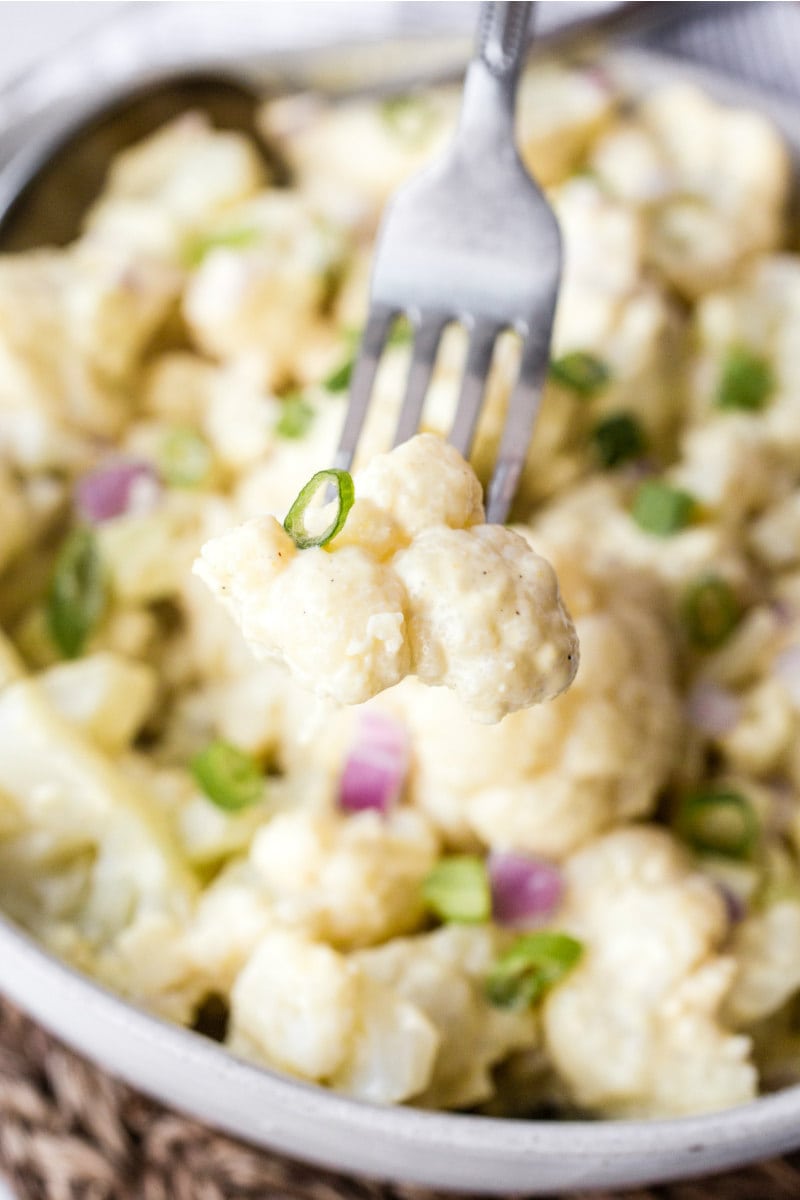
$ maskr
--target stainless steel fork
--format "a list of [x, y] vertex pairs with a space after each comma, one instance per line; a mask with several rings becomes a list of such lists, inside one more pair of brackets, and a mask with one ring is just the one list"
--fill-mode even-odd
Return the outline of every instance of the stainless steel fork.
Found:
[[487, 496], [487, 521], [505, 521], [522, 471], [548, 365], [550, 341], [561, 267], [561, 236], [552, 210], [521, 162], [513, 140], [517, 79], [526, 48], [531, 3], [482, 3], [476, 51], [466, 75], [460, 119], [454, 141], [444, 156], [405, 186], [392, 199], [382, 220], [371, 280], [370, 310], [353, 376], [349, 404], [335, 463], [341, 470], [350, 468], [368, 408], [379, 360], [396, 317], [405, 313], [413, 326], [413, 353], [394, 441], [395, 446], [413, 435], [419, 424], [442, 333], [448, 324], [458, 321], [469, 331], [466, 365], [449, 439], [465, 457], [469, 455], [497, 337], [503, 329], [515, 328], [523, 338], [519, 375], [510, 399], [498, 455]]

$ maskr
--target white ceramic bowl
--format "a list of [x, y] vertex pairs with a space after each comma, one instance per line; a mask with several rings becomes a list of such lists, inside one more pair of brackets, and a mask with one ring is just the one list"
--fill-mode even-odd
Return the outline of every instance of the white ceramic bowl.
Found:
[[[660, 1121], [544, 1122], [433, 1113], [406, 1108], [384, 1108], [354, 1101], [239, 1060], [213, 1042], [144, 1013], [57, 961], [0, 915], [0, 990], [38, 1021], [86, 1057], [156, 1099], [246, 1141], [345, 1172], [470, 1192], [542, 1194], [591, 1187], [615, 1188], [699, 1175], [774, 1155], [800, 1145], [800, 1086], [712, 1115]], [[675, 67], [649, 54], [624, 54], [608, 61], [632, 92], [675, 76]], [[681, 67], [722, 100], [758, 106], [760, 102], [738, 84]], [[800, 120], [792, 107], [775, 101], [768, 108], [800, 159]]]

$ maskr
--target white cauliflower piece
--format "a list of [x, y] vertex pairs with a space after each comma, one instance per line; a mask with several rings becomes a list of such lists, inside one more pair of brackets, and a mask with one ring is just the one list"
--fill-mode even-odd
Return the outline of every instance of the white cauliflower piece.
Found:
[[0, 694], [0, 791], [17, 804], [25, 820], [22, 831], [0, 843], [0, 899], [7, 910], [33, 929], [47, 928], [49, 914], [37, 894], [38, 880], [75, 866], [79, 888], [72, 920], [90, 944], [103, 945], [147, 911], [185, 917], [195, 899], [195, 884], [179, 854], [165, 820], [147, 792], [128, 779], [51, 707], [35, 681], [24, 679], [8, 685]]
[[[268, 138], [277, 144], [297, 175], [302, 178], [304, 190], [322, 199], [335, 192], [351, 203], [356, 196], [377, 212], [398, 186], [448, 143], [456, 121], [459, 99], [456, 91], [440, 89], [433, 93], [388, 96], [382, 103], [360, 99], [327, 104], [316, 95], [302, 94], [267, 102], [258, 119]], [[353, 154], [353, 146], [359, 146], [359, 153]]]
[[[640, 215], [610, 196], [588, 177], [568, 179], [551, 197], [564, 238], [564, 267], [553, 334], [553, 359], [575, 352], [591, 353], [608, 369], [608, 379], [590, 402], [554, 380], [548, 382], [534, 431], [521, 488], [523, 506], [562, 491], [597, 463], [590, 434], [599, 419], [624, 412], [634, 415], [644, 430], [647, 451], [670, 453], [680, 410], [676, 394], [676, 369], [683, 355], [682, 323], [673, 305], [644, 269], [644, 227]], [[490, 409], [490, 420], [501, 430], [505, 406], [499, 403]]]
[[425, 530], [435, 526], [443, 526], [456, 530], [467, 529], [483, 523], [485, 518], [481, 485], [468, 463], [455, 451], [440, 439], [429, 434], [413, 438], [400, 446], [391, 454], [378, 455], [358, 475], [357, 495], [359, 500], [368, 498], [378, 509], [389, 513], [407, 543]]
[[301, 810], [278, 814], [256, 834], [249, 857], [265, 893], [272, 899], [277, 917], [282, 923], [298, 926], [342, 949], [364, 946], [415, 930], [425, 918], [421, 884], [436, 862], [438, 843], [422, 814], [400, 808], [386, 817], [372, 811], [345, 816]]
[[474, 727], [455, 695], [423, 689], [409, 679], [393, 695], [413, 733], [414, 752], [409, 794], [453, 845], [468, 846], [477, 839], [487, 846], [521, 849], [558, 859], [610, 825], [650, 812], [670, 770], [681, 729], [679, 704], [672, 680], [672, 648], [653, 596], [614, 575], [607, 581], [582, 573], [565, 547], [560, 565], [581, 646], [581, 665], [571, 689], [552, 703], [512, 714], [495, 727]]
[[44, 691], [50, 704], [65, 718], [86, 734], [101, 749], [111, 754], [118, 754], [130, 744], [151, 712], [156, 698], [158, 680], [154, 668], [108, 652], [100, 652], [51, 667], [37, 676], [37, 682]]
[[209, 988], [226, 994], [264, 936], [277, 926], [272, 905], [263, 892], [249, 864], [239, 861], [228, 865], [201, 894], [195, 911], [184, 933], [182, 953]]
[[736, 961], [717, 952], [728, 929], [724, 901], [711, 883], [692, 871], [683, 852], [666, 832], [647, 827], [611, 833], [578, 854], [566, 864], [566, 892], [559, 923], [585, 945], [582, 961], [544, 1002], [543, 1031], [547, 1049], [575, 1104], [594, 1113], [618, 1117], [667, 1117], [722, 1108], [750, 1100], [757, 1090], [756, 1071], [749, 1061], [749, 1039], [729, 1033], [720, 1015], [720, 1007], [732, 985]]
[[747, 563], [739, 547], [735, 529], [720, 522], [705, 522], [678, 530], [667, 540], [643, 530], [634, 519], [620, 487], [611, 479], [595, 478], [573, 488], [537, 517], [536, 538], [546, 546], [551, 540], [570, 547], [574, 561], [585, 563], [609, 578], [621, 568], [648, 578], [660, 589], [677, 595], [708, 571], [723, 577], [735, 590], [749, 580]]
[[[183, 314], [199, 348], [219, 360], [244, 360], [266, 386], [278, 384], [291, 374], [299, 349], [321, 339], [326, 345], [332, 339], [322, 320], [324, 305], [330, 294], [330, 279], [341, 263], [345, 246], [344, 235], [309, 204], [306, 196], [285, 190], [265, 193], [224, 216], [224, 224], [204, 231], [212, 246], [192, 276], [183, 295]], [[225, 245], [225, 233], [232, 228], [252, 233], [252, 239], [241, 246]], [[214, 235], [218, 235], [220, 244], [213, 248]]]
[[328, 1084], [355, 1097], [380, 1103], [401, 1102], [422, 1090], [429, 1079], [438, 1040], [435, 1029], [420, 1011], [371, 979], [357, 965], [326, 946], [297, 933], [277, 929], [265, 936], [237, 979], [231, 994], [231, 1031], [228, 1039], [232, 1049], [302, 1078]]
[[518, 138], [523, 161], [539, 183], [548, 186], [558, 182], [575, 171], [595, 137], [613, 115], [614, 95], [599, 71], [589, 69], [581, 70], [551, 63], [537, 63], [535, 68], [524, 71], [521, 79], [517, 104], [519, 119]]
[[3, 417], [0, 450], [10, 461], [28, 470], [76, 465], [90, 456], [81, 443], [93, 435], [105, 438], [118, 436], [130, 412], [126, 388], [144, 346], [166, 319], [175, 302], [179, 285], [173, 272], [153, 263], [135, 265], [117, 252], [79, 243], [62, 253], [44, 251], [1, 259], [0, 266], [0, 409]]
[[[351, 533], [328, 548], [299, 550], [274, 517], [257, 518], [205, 545], [194, 570], [233, 613], [256, 653], [280, 656], [303, 685], [346, 704], [361, 703], [414, 671], [428, 684], [448, 684], [464, 698], [477, 720], [496, 721], [512, 710], [556, 695], [569, 685], [578, 666], [578, 647], [571, 621], [562, 607], [553, 570], [511, 530], [475, 525], [482, 515], [477, 479], [457, 453], [439, 438], [428, 433], [373, 461], [366, 474], [366, 494], [353, 505]], [[374, 522], [383, 502], [394, 505], [383, 521]]]
[[124, 514], [98, 525], [96, 534], [101, 557], [108, 572], [111, 591], [117, 601], [130, 604], [145, 604], [181, 593], [198, 549], [207, 535], [228, 522], [230, 511], [223, 500], [187, 489], [171, 489], [164, 496], [157, 509], [147, 514]]
[[213, 129], [208, 118], [198, 113], [188, 113], [164, 125], [160, 130], [116, 156], [103, 192], [86, 219], [87, 240], [101, 244], [124, 245], [140, 258], [150, 256], [181, 259], [185, 236], [218, 213], [253, 194], [265, 181], [264, 163], [251, 139], [241, 134]]
[[[788, 470], [790, 486], [800, 465], [800, 408], [796, 400], [800, 384], [800, 349], [796, 335], [797, 322], [800, 317], [800, 265], [795, 257], [777, 255], [760, 259], [743, 272], [736, 286], [704, 297], [695, 312], [695, 336], [699, 351], [693, 374], [693, 404], [695, 418], [706, 420], [711, 413], [732, 418], [735, 414], [717, 409], [720, 384], [731, 351], [745, 352], [764, 365], [769, 383], [766, 395], [762, 396], [762, 412], [739, 418], [743, 426], [749, 425], [758, 463], [766, 446], [784, 467], [779, 483]], [[749, 466], [748, 475], [759, 468]]]
[[657, 91], [640, 107], [640, 120], [659, 146], [671, 176], [671, 194], [655, 211], [649, 233], [649, 252], [655, 264], [675, 286], [692, 298], [730, 281], [743, 262], [756, 253], [775, 249], [781, 239], [790, 174], [789, 157], [781, 139], [769, 121], [757, 113], [721, 106], [690, 84], [677, 84]]
[[462, 1108], [485, 1101], [494, 1095], [492, 1069], [514, 1052], [533, 1048], [538, 1042], [536, 1016], [530, 1011], [501, 1010], [492, 1006], [485, 996], [484, 979], [503, 946], [502, 935], [489, 927], [448, 926], [426, 935], [402, 940], [356, 954], [354, 959], [370, 977], [387, 986], [423, 1012], [436, 1028], [440, 1040], [431, 1080], [415, 1103], [429, 1108]]
[[484, 526], [470, 530], [428, 529], [415, 538], [410, 547], [396, 556], [394, 566], [408, 597], [407, 635], [414, 672], [424, 684], [446, 686], [454, 691], [477, 719], [488, 723], [557, 695], [567, 689], [577, 670], [578, 644], [571, 622], [561, 605], [556, 577], [549, 563], [535, 554], [521, 536], [500, 526]]
[[347, 703], [357, 703], [398, 682], [411, 665], [404, 631], [404, 595], [402, 585], [392, 572], [358, 547], [343, 547], [336, 555], [316, 546], [300, 552], [274, 516], [257, 518], [205, 545], [194, 569], [239, 621], [245, 639], [260, 655], [280, 653], [299, 682]]
[[121, 930], [111, 945], [102, 949], [90, 959], [89, 970], [107, 986], [119, 992], [134, 1004], [139, 1004], [165, 1018], [185, 1025], [190, 1024], [197, 1004], [209, 986], [208, 980], [192, 961], [187, 951], [185, 919], [161, 912], [145, 912], [138, 915], [129, 926]]
[[763, 911], [750, 915], [738, 925], [734, 933], [730, 953], [735, 957], [738, 967], [724, 1010], [727, 1019], [738, 1028], [776, 1013], [800, 987], [800, 904], [793, 900], [782, 900], [771, 904]]

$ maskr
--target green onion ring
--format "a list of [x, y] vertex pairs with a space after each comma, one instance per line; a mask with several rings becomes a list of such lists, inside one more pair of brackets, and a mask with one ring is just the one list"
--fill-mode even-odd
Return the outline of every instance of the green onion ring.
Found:
[[680, 837], [698, 852], [716, 854], [739, 860], [750, 858], [760, 833], [758, 817], [749, 800], [739, 792], [720, 787], [694, 791], [681, 799], [675, 821], [675, 828]]
[[[325, 546], [341, 531], [355, 499], [355, 489], [351, 475], [346, 471], [333, 468], [317, 472], [302, 489], [289, 510], [284, 522], [284, 528], [299, 549]], [[319, 489], [326, 484], [330, 484], [336, 489], [338, 506], [336, 516], [329, 526], [320, 535], [312, 535], [307, 531], [304, 518], [306, 510]]]
[[485, 995], [495, 1007], [519, 1010], [531, 1007], [544, 997], [547, 992], [564, 978], [580, 960], [584, 948], [581, 942], [564, 933], [546, 930], [521, 935], [494, 964], [485, 979]]

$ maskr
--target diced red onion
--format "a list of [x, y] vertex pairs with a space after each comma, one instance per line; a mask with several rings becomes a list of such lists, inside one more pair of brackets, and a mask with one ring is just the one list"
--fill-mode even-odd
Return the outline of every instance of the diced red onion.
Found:
[[776, 658], [774, 664], [774, 673], [786, 688], [794, 706], [800, 707], [800, 644], [793, 644], [782, 651]]
[[795, 607], [787, 600], [780, 598], [771, 601], [769, 607], [777, 625], [785, 628], [793, 623], [797, 615]]
[[90, 523], [97, 524], [128, 513], [143, 514], [152, 511], [157, 505], [161, 495], [161, 486], [153, 464], [142, 460], [119, 460], [109, 463], [85, 476], [77, 482], [75, 490], [76, 506], [81, 517]]
[[746, 906], [742, 898], [730, 887], [727, 884], [717, 881], [716, 886], [724, 902], [729, 923], [732, 925], [740, 923], [747, 914]]
[[692, 687], [687, 697], [686, 712], [690, 723], [703, 732], [711, 736], [723, 736], [731, 731], [740, 720], [742, 708], [740, 699], [732, 693], [716, 684], [706, 680], [699, 680]]
[[493, 851], [487, 858], [492, 897], [492, 914], [497, 923], [517, 927], [532, 926], [546, 921], [555, 913], [561, 901], [564, 885], [562, 873], [557, 866], [543, 859], [512, 852]]
[[339, 787], [339, 805], [343, 811], [351, 814], [367, 810], [374, 810], [386, 815], [398, 799], [408, 770], [409, 752], [408, 736], [404, 726], [384, 713], [369, 710], [360, 716], [355, 743], [345, 764]]

